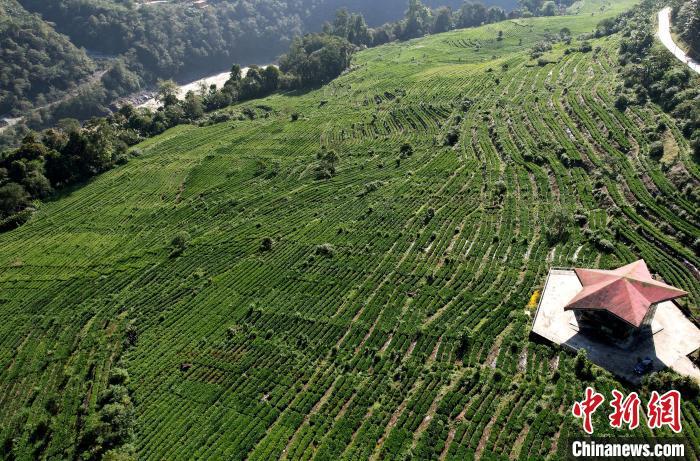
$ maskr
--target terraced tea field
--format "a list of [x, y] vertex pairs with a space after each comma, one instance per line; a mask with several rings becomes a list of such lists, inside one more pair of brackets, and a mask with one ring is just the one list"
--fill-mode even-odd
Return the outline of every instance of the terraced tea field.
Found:
[[[139, 459], [407, 459], [557, 459], [558, 442], [582, 430], [569, 411], [586, 386], [575, 374], [570, 354], [528, 340], [531, 297], [542, 285], [549, 266], [615, 267], [642, 257], [665, 281], [690, 292], [684, 306], [698, 316], [700, 258], [691, 247], [700, 235], [699, 208], [682, 191], [682, 184], [698, 185], [700, 172], [678, 127], [657, 108], [633, 106], [623, 113], [614, 108], [618, 36], [592, 40], [592, 52], [578, 52], [579, 41], [555, 44], [543, 66], [530, 58], [529, 49], [544, 37], [567, 26], [575, 37], [633, 4], [627, 0], [603, 9], [583, 6], [581, 15], [511, 21], [366, 50], [355, 56], [352, 71], [316, 91], [274, 96], [247, 104], [257, 117], [204, 127], [180, 126], [140, 145], [143, 155], [42, 206], [28, 225], [0, 236], [0, 431], [5, 459], [74, 459], [87, 450], [91, 430], [105, 410], [102, 393], [120, 379], [114, 368], [127, 370], [133, 420], [133, 447]], [[684, 401], [684, 432], [700, 447], [700, 407], [697, 401]], [[665, 121], [668, 153], [661, 161], [650, 158], [648, 132]], [[546, 235], [554, 211], [563, 210], [569, 221], [569, 239], [551, 244]], [[338, 154], [337, 173], [328, 180], [316, 180], [317, 154], [332, 150]], [[594, 378], [596, 390], [608, 393], [620, 383], [601, 369]], [[182, 254], [173, 254], [171, 240], [183, 230], [191, 236]], [[597, 428], [605, 432], [607, 414], [599, 411]], [[652, 432], [642, 424], [636, 435], [649, 438]]]

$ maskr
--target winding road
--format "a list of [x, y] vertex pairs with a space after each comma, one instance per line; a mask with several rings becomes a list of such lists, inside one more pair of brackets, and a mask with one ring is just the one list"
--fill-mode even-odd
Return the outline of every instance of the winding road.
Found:
[[679, 47], [675, 43], [671, 34], [671, 7], [666, 7], [659, 11], [658, 16], [659, 29], [658, 30], [657, 35], [660, 40], [669, 51], [680, 60], [688, 65], [691, 69], [700, 74], [700, 63], [699, 63], [691, 58]]

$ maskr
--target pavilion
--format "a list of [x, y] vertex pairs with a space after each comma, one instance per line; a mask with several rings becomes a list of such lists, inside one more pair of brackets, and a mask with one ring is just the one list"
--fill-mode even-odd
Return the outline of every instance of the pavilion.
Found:
[[654, 279], [644, 261], [640, 260], [613, 270], [550, 268], [532, 323], [532, 334], [572, 350], [586, 349], [589, 359], [598, 365], [631, 382], [638, 382], [641, 378], [634, 373], [634, 366], [641, 358], [650, 357], [653, 361], [655, 371], [669, 367], [681, 374], [691, 376], [700, 382], [700, 370], [688, 356], [700, 350], [700, 329], [686, 317], [674, 300], [688, 294], [684, 291]]
[[564, 311], [574, 311], [580, 327], [606, 334], [615, 339], [625, 339], [633, 335], [637, 335], [652, 327], [652, 322], [658, 303], [678, 298], [688, 294], [684, 291], [653, 279], [644, 260], [639, 260], [614, 270], [583, 269], [579, 268], [573, 269], [583, 288], [564, 307]]

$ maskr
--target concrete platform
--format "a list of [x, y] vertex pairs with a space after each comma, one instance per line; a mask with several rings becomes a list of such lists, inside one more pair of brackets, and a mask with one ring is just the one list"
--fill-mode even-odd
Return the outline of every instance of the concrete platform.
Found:
[[671, 300], [658, 304], [652, 325], [652, 333], [644, 338], [640, 338], [632, 344], [616, 344], [605, 342], [580, 332], [576, 318], [572, 311], [564, 311], [564, 307], [583, 287], [572, 269], [551, 269], [548, 276], [533, 323], [532, 332], [554, 343], [576, 350], [584, 348], [592, 362], [610, 371], [617, 376], [633, 383], [639, 383], [642, 379], [633, 373], [633, 369], [639, 359], [650, 357], [654, 362], [654, 370], [658, 371], [668, 367], [683, 375], [691, 376], [700, 383], [700, 371], [687, 356], [700, 347], [700, 331], [680, 310]]

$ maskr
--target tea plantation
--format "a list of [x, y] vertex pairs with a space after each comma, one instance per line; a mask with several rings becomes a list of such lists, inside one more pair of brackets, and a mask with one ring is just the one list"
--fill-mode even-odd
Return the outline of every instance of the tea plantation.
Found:
[[[29, 223], [0, 237], [0, 459], [123, 459], [322, 459], [559, 459], [559, 441], [583, 432], [570, 407], [590, 384], [609, 398], [612, 388], [626, 388], [602, 369], [581, 370], [570, 353], [527, 339], [534, 305], [550, 266], [615, 267], [642, 257], [665, 281], [689, 292], [683, 308], [697, 320], [700, 289], [696, 240], [700, 235], [699, 206], [683, 191], [698, 186], [700, 171], [678, 126], [654, 104], [616, 109], [618, 35], [581, 41], [602, 20], [634, 6], [634, 1], [576, 3], [577, 15], [513, 20], [358, 52], [349, 72], [324, 87], [301, 94], [282, 94], [227, 109], [232, 119], [208, 126], [182, 125], [138, 146], [139, 157], [42, 206]], [[700, 405], [696, 399], [683, 401], [684, 433], [700, 456]], [[596, 413], [596, 434], [610, 433], [606, 410]], [[650, 156], [652, 133], [664, 140], [663, 157]], [[547, 36], [553, 45], [534, 60], [530, 51]], [[633, 433], [647, 439], [653, 433], [643, 424]], [[565, 27], [573, 38], [570, 45], [558, 38]]]

